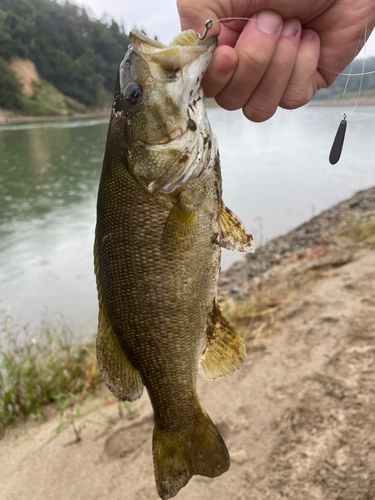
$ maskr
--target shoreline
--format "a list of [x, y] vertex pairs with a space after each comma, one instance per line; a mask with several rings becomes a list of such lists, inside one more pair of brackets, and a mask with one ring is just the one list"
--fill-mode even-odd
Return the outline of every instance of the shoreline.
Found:
[[337, 107], [345, 105], [346, 106], [355, 106], [353, 105], [362, 106], [375, 106], [375, 98], [365, 98], [365, 97], [358, 100], [355, 98], [345, 99], [343, 102], [342, 99], [328, 100], [318, 99], [310, 101], [307, 105], [324, 107], [326, 106], [329, 107]]
[[[70, 115], [37, 116], [20, 115], [14, 114], [16, 112], [0, 109], [0, 126], [21, 123], [47, 121], [57, 121], [69, 119], [78, 119], [102, 117], [110, 116], [111, 108], [102, 108], [104, 109], [93, 110], [86, 113], [77, 113]], [[344, 104], [348, 106], [375, 106], [375, 98], [367, 98], [365, 97], [358, 100], [356, 98], [346, 99], [343, 104], [341, 99], [330, 100], [314, 99], [307, 104], [307, 106], [322, 107], [338, 107]], [[210, 108], [219, 106], [213, 97], [206, 99], [206, 107]]]
[[[247, 498], [250, 490], [255, 500], [273, 500], [311, 498], [340, 498], [344, 500], [375, 498], [372, 470], [374, 459], [375, 394], [373, 389], [375, 337], [375, 187], [371, 187], [330, 208], [290, 232], [267, 243], [245, 261], [235, 264], [220, 277], [229, 279], [227, 284], [221, 283], [224, 314], [242, 336], [247, 346], [247, 356], [242, 370], [214, 382], [198, 378], [199, 397], [225, 440], [231, 457], [231, 470], [214, 480], [195, 476], [179, 493], [179, 500]], [[5, 479], [1, 489], [6, 499], [29, 498], [36, 500], [95, 500], [110, 492], [113, 500], [125, 498], [160, 500], [154, 486], [152, 455], [153, 410], [146, 395], [132, 404], [117, 402], [103, 385], [95, 396], [86, 400], [74, 398], [64, 412], [47, 414], [44, 420], [22, 422], [9, 429], [0, 441], [0, 468]]]
[[111, 108], [104, 108], [100, 110], [95, 110], [85, 113], [77, 113], [70, 115], [37, 116], [19, 115], [14, 114], [11, 112], [0, 110], [0, 128], [4, 125], [8, 125], [20, 123], [34, 122], [53, 121], [59, 121], [75, 119], [86, 119], [101, 117], [110, 117]]
[[218, 299], [223, 300], [230, 295], [240, 299], [248, 298], [250, 289], [249, 284], [253, 279], [265, 274], [275, 266], [286, 260], [296, 258], [303, 258], [306, 253], [321, 249], [323, 251], [340, 248], [341, 242], [337, 235], [345, 230], [348, 225], [365, 224], [375, 220], [375, 186], [356, 193], [350, 198], [336, 204], [293, 229], [285, 234], [272, 239], [257, 249], [255, 254], [247, 254], [246, 259], [234, 263], [230, 268], [220, 273], [218, 289]]

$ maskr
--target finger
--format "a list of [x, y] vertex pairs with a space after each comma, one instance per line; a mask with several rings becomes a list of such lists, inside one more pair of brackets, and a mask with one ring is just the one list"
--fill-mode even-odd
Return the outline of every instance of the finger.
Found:
[[234, 72], [237, 65], [238, 57], [236, 51], [228, 46], [224, 45], [218, 47], [215, 51], [211, 62], [206, 72], [203, 82], [203, 88], [206, 97], [214, 97], [225, 87], [230, 80]]
[[[215, 22], [209, 32], [209, 35], [220, 35], [220, 23], [215, 21], [222, 17], [225, 17], [225, 1], [221, 2], [220, 0], [213, 2], [206, 2], [202, 1], [198, 9], [196, 4], [190, 0], [177, 0], [177, 7], [180, 19], [181, 29], [183, 30], [192, 29], [201, 34], [204, 32], [205, 24], [206, 20], [210, 19]], [[220, 5], [224, 2], [224, 6]]]
[[264, 10], [253, 16], [252, 20], [247, 23], [237, 42], [235, 49], [238, 55], [238, 63], [233, 75], [228, 84], [216, 97], [218, 104], [224, 108], [230, 110], [241, 109], [247, 101], [266, 71], [277, 45], [282, 26], [282, 18], [278, 13], [268, 10]]
[[302, 31], [301, 39], [296, 60], [292, 74], [280, 103], [280, 106], [286, 109], [295, 109], [308, 103], [320, 88], [326, 87], [327, 83], [317, 69], [320, 55], [320, 40], [318, 35], [314, 30], [307, 29]]
[[262, 79], [243, 108], [244, 115], [250, 120], [256, 122], [261, 122], [270, 118], [276, 111], [283, 96], [292, 74], [298, 51], [298, 47], [301, 35], [301, 25], [298, 19], [291, 18], [284, 21], [279, 41], [270, 64]]

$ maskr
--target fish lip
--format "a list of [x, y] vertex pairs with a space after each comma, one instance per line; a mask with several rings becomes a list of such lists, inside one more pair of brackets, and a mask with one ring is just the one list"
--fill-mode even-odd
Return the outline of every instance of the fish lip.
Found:
[[147, 148], [148, 147], [156, 148], [161, 147], [159, 148], [167, 147], [174, 144], [178, 144], [184, 137], [188, 130], [186, 127], [186, 130], [177, 136], [172, 138], [168, 137], [169, 138], [165, 137], [152, 142], [145, 143], [141, 141], [138, 141], [138, 144]]
[[142, 42], [153, 47], [161, 49], [165, 49], [169, 47], [168, 46], [157, 40], [152, 39], [147, 36], [137, 29], [135, 28], [134, 28], [130, 31], [129, 36], [131, 40], [135, 38], [139, 39]]
[[[161, 145], [161, 146], [170, 144], [179, 140], [183, 137], [187, 130], [187, 127], [185, 131], [182, 131], [181, 128], [177, 128], [175, 132], [172, 133], [172, 138], [171, 135], [167, 136], [165, 136], [154, 141], [151, 141], [147, 143], [141, 143], [146, 146], [150, 146]], [[177, 133], [178, 135], [175, 134]]]
[[199, 45], [203, 45], [207, 47], [208, 50], [212, 45], [218, 45], [218, 37], [215, 35], [213, 35], [203, 41], [204, 42]]

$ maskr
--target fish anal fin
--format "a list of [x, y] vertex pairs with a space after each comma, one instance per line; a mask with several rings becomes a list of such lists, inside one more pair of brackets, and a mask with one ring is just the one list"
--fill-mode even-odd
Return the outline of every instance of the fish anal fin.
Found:
[[155, 480], [159, 496], [164, 500], [174, 497], [188, 482], [193, 475], [201, 475], [214, 478], [229, 470], [230, 462], [228, 450], [218, 430], [202, 407], [200, 408], [194, 418], [194, 425], [182, 431], [174, 431], [167, 429], [160, 429], [156, 422], [153, 435], [153, 451]]
[[180, 194], [177, 199], [171, 211], [165, 224], [162, 241], [162, 248], [164, 249], [168, 247], [177, 246], [181, 248], [191, 249], [197, 236], [198, 226], [199, 228], [199, 215], [198, 208], [193, 205], [192, 203]]
[[221, 236], [221, 246], [229, 250], [244, 252], [255, 252], [255, 243], [252, 235], [248, 232], [240, 219], [228, 208], [223, 203], [220, 216]]
[[128, 359], [121, 346], [106, 316], [105, 312], [102, 307], [99, 313], [99, 323], [98, 332], [96, 340], [96, 347], [98, 363], [100, 371], [105, 382], [110, 391], [120, 400], [125, 401], [135, 401], [142, 395], [143, 389], [143, 384], [140, 374], [133, 366]]
[[213, 313], [212, 323], [207, 330], [207, 346], [201, 358], [199, 367], [200, 373], [204, 378], [212, 380], [217, 379], [240, 369], [244, 362], [246, 355], [246, 349], [243, 341], [239, 335], [222, 314], [217, 305]]

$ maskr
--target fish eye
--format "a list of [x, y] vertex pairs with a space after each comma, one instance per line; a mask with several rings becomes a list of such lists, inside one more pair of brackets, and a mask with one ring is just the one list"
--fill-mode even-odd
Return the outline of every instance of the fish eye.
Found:
[[128, 104], [135, 106], [140, 105], [143, 100], [143, 88], [139, 83], [135, 82], [130, 82], [132, 83], [127, 84], [123, 92], [124, 97]]

